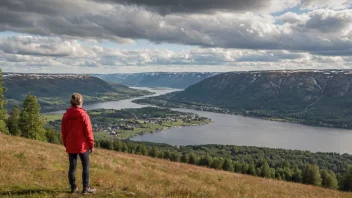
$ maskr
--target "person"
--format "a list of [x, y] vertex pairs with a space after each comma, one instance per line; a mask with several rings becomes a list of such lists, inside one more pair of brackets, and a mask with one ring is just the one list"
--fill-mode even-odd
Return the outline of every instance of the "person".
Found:
[[79, 155], [82, 165], [82, 176], [83, 188], [82, 193], [85, 194], [90, 193], [94, 193], [97, 189], [90, 188], [89, 181], [89, 173], [90, 163], [89, 158], [91, 153], [92, 154], [94, 150], [94, 139], [90, 117], [82, 107], [83, 103], [83, 99], [82, 95], [78, 93], [74, 93], [71, 97], [70, 101], [71, 107], [67, 109], [65, 114], [63, 116], [61, 126], [61, 132], [63, 145], [66, 147], [66, 152], [68, 153], [69, 161], [69, 168], [68, 175], [69, 181], [71, 188], [71, 193], [75, 193], [78, 192], [78, 188], [76, 184], [75, 175], [77, 163], [77, 158]]

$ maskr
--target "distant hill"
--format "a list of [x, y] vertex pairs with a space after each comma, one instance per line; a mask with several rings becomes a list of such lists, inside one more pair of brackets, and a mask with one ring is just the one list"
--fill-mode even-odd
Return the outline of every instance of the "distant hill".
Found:
[[164, 106], [173, 106], [193, 108], [246, 115], [249, 116], [304, 123], [313, 125], [339, 127], [344, 128], [352, 128], [352, 71], [344, 70], [328, 70], [306, 71], [297, 70], [299, 71], [264, 71], [242, 72], [233, 72], [221, 74], [208, 78], [196, 84], [189, 87], [183, 91], [138, 102], [145, 102], [152, 103]]
[[[91, 166], [90, 182], [91, 186], [98, 188], [95, 197], [199, 197], [220, 197], [224, 198], [261, 197], [330, 197], [352, 197], [351, 193], [336, 191], [317, 187], [250, 176], [200, 167], [153, 158], [118, 152], [96, 149], [91, 156]], [[69, 189], [67, 175], [68, 164], [67, 155], [63, 146], [57, 145], [0, 134], [0, 176], [0, 197], [10, 196], [15, 197], [80, 197], [79, 194], [72, 195], [68, 194]], [[77, 181], [81, 191], [81, 183], [80, 164], [76, 173]]]
[[115, 82], [127, 85], [135, 86], [154, 87], [161, 87], [180, 88], [182, 89], [199, 82], [209, 77], [216, 75], [218, 73], [199, 72], [179, 73], [157, 72], [147, 73], [125, 74], [94, 74], [93, 76], [100, 78], [105, 81], [110, 82]]
[[103, 101], [117, 100], [140, 96], [148, 94], [150, 92], [132, 89], [124, 85], [118, 84], [110, 84], [98, 78], [84, 75], [65, 75], [43, 74], [23, 74], [3, 73], [4, 81], [4, 86], [8, 89], [4, 97], [9, 101], [10, 105], [17, 103], [17, 104], [21, 104], [29, 92], [30, 93], [38, 97], [38, 100], [41, 105], [43, 112], [64, 109], [69, 106], [69, 99], [73, 92], [81, 93], [84, 97], [84, 102], [89, 103]]

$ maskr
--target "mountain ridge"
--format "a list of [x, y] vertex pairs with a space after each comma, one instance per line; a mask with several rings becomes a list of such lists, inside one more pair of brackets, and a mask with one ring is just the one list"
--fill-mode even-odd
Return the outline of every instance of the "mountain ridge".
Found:
[[24, 99], [27, 95], [29, 93], [37, 97], [43, 112], [61, 110], [69, 106], [69, 99], [73, 92], [81, 93], [84, 97], [84, 102], [87, 103], [99, 102], [124, 99], [150, 94], [149, 92], [140, 90], [132, 89], [127, 86], [119, 84], [110, 84], [98, 78], [86, 75], [66, 74], [31, 74], [9, 73], [3, 73], [4, 87], [8, 88], [5, 93], [5, 97], [9, 102], [9, 108], [14, 104], [21, 104]]
[[313, 125], [324, 126], [329, 126], [343, 128], [352, 128], [352, 90], [352, 70], [290, 70], [288, 71], [261, 71], [229, 72], [210, 77], [190, 86], [183, 91], [177, 92], [162, 96], [141, 100], [139, 102], [151, 103], [165, 106], [193, 108], [204, 110], [209, 110], [255, 117], [295, 122]]
[[115, 82], [132, 86], [160, 87], [181, 88], [185, 88], [202, 80], [214, 75], [219, 74], [214, 72], [147, 72], [143, 73], [138, 73], [122, 74], [124, 73], [116, 74], [93, 74], [92, 76], [98, 77], [108, 82]]

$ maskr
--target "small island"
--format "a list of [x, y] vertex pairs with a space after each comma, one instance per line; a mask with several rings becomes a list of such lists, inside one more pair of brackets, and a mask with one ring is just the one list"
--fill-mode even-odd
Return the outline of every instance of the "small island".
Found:
[[[97, 139], [128, 139], [137, 135], [141, 135], [147, 133], [152, 133], [165, 130], [172, 127], [181, 127], [203, 125], [211, 122], [210, 118], [201, 117], [196, 114], [175, 111], [166, 108], [144, 107], [145, 108], [116, 110], [112, 109], [101, 109], [88, 111], [92, 123], [94, 134]], [[61, 115], [57, 114], [45, 114], [44, 116], [47, 121], [47, 127], [57, 129], [55, 130], [60, 130], [61, 122]]]

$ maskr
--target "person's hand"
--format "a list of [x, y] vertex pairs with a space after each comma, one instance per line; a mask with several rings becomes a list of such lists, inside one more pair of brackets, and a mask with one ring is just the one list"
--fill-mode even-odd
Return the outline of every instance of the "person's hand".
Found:
[[92, 154], [94, 151], [94, 149], [89, 149], [89, 153]]

